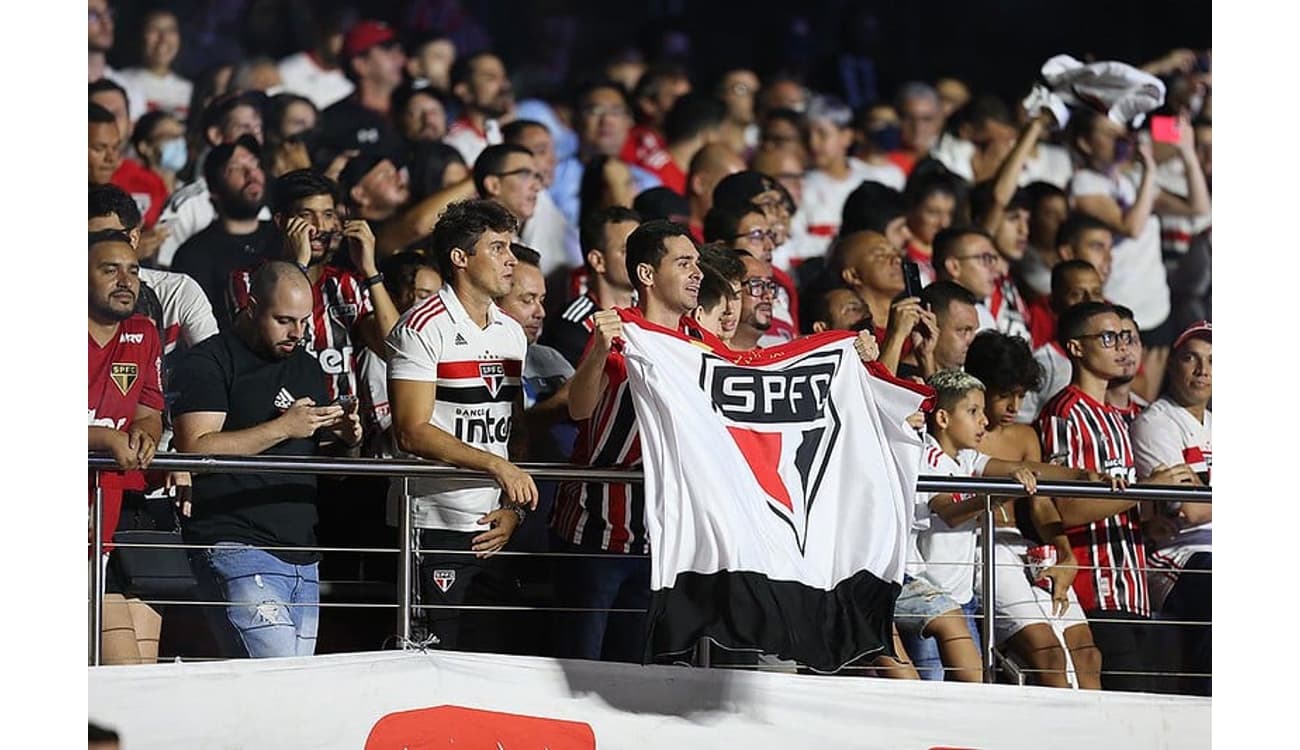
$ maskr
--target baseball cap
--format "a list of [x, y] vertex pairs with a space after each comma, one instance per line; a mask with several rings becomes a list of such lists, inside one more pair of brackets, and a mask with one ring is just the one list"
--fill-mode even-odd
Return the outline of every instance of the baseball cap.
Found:
[[243, 148], [249, 151], [260, 161], [261, 157], [261, 147], [253, 136], [245, 134], [233, 142], [221, 144], [213, 148], [204, 159], [203, 168], [203, 175], [209, 187], [218, 184], [220, 179], [237, 148]]
[[396, 41], [397, 37], [396, 32], [384, 22], [370, 19], [358, 21], [347, 33], [344, 40], [343, 48], [344, 56], [349, 58], [364, 54], [372, 48], [378, 45]]
[[1198, 337], [1204, 338], [1207, 342], [1211, 340], [1212, 326], [1209, 321], [1202, 320], [1192, 324], [1178, 336], [1173, 345], [1172, 349], [1176, 350], [1193, 338]]
[[643, 191], [635, 197], [632, 208], [646, 220], [657, 219], [665, 219], [686, 225], [689, 221], [690, 210], [686, 199], [669, 188], [660, 186]]
[[724, 177], [715, 187], [713, 193], [713, 205], [723, 210], [733, 211], [740, 207], [746, 207], [754, 198], [770, 189], [774, 181], [757, 171], [745, 170]]
[[393, 163], [395, 167], [401, 168], [402, 163], [399, 159], [392, 155], [380, 151], [378, 152], [363, 152], [348, 160], [339, 176], [338, 182], [341, 193], [345, 202], [351, 202], [350, 194], [351, 189], [361, 182], [366, 176], [382, 162], [387, 160]]

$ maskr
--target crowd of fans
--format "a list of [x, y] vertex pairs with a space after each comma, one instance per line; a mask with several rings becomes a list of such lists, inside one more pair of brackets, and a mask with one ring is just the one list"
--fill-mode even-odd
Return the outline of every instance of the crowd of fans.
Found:
[[[177, 502], [192, 570], [206, 613], [223, 656], [309, 655], [331, 615], [318, 609], [322, 555], [310, 549], [394, 538], [401, 481], [273, 474], [159, 475], [143, 472], [156, 452], [421, 458], [489, 472], [496, 482], [410, 481], [419, 545], [420, 640], [433, 646], [638, 661], [650, 577], [640, 484], [535, 481], [517, 464], [536, 460], [599, 467], [638, 467], [636, 422], [616, 341], [621, 307], [716, 346], [745, 351], [828, 330], [858, 330], [862, 357], [936, 389], [939, 404], [926, 418], [927, 474], [1015, 476], [1032, 492], [1036, 477], [1208, 486], [1210, 467], [1210, 85], [1209, 54], [1177, 49], [1141, 67], [1166, 83], [1159, 127], [1123, 125], [1086, 105], [1060, 111], [973, 91], [956, 78], [903, 84], [892, 96], [848, 106], [845, 91], [810, 91], [797, 77], [735, 68], [706, 81], [679, 64], [624, 55], [574, 76], [570, 96], [516, 100], [505, 60], [489, 49], [462, 52], [447, 35], [411, 35], [364, 17], [344, 26], [305, 18], [314, 46], [282, 60], [219, 66], [190, 82], [171, 69], [182, 43], [176, 15], [164, 5], [142, 17], [140, 67], [114, 71], [104, 57], [122, 38], [107, 0], [89, 0], [90, 449], [110, 451], [123, 471], [103, 473], [106, 545], [126, 511]], [[1209, 623], [1210, 506], [1042, 498], [998, 499], [997, 540], [977, 538], [979, 501], [947, 495], [921, 498], [897, 617], [896, 655], [862, 665], [884, 676], [979, 680], [978, 613], [996, 613], [998, 645], [1041, 685], [1169, 690], [1145, 672], [1209, 673], [1209, 626], [1151, 627], [1156, 619]], [[114, 550], [107, 562], [104, 643], [109, 662], [153, 662], [162, 621]], [[516, 605], [531, 597], [565, 609], [548, 620], [549, 638], [523, 645], [503, 613], [460, 612], [458, 605]], [[998, 601], [978, 601], [977, 545], [997, 543]], [[550, 559], [497, 555], [500, 550], [567, 553]], [[1027, 93], [1036, 71], [1010, 71]]]

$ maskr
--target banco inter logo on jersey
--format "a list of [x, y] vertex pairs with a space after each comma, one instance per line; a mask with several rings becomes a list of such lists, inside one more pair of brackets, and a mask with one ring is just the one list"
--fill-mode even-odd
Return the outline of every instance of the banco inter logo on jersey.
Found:
[[500, 362], [487, 362], [478, 364], [479, 374], [486, 386], [490, 395], [495, 399], [505, 381], [506, 375], [504, 364]]
[[456, 408], [452, 432], [458, 440], [476, 446], [485, 447], [493, 444], [504, 445], [508, 443], [513, 421], [511, 416], [495, 414], [491, 407], [480, 407], [476, 408]]
[[727, 429], [766, 496], [767, 506], [791, 528], [801, 554], [806, 546], [808, 520], [843, 424], [830, 394], [831, 383], [843, 357], [840, 351], [815, 353], [768, 369], [737, 367], [713, 356], [705, 357], [700, 377], [701, 388], [710, 396], [714, 409], [727, 421]]

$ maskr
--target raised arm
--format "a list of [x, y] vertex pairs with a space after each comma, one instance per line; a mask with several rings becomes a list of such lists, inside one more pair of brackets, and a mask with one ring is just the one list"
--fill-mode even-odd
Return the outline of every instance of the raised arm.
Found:
[[376, 238], [376, 247], [380, 257], [386, 257], [395, 253], [410, 244], [431, 233], [439, 217], [448, 205], [457, 201], [476, 197], [477, 193], [472, 177], [442, 189], [430, 195], [382, 226]]
[[993, 195], [993, 204], [988, 214], [984, 217], [982, 227], [991, 234], [996, 234], [1004, 215], [1006, 207], [1014, 196], [1020, 176], [1031, 152], [1045, 129], [1053, 118], [1050, 112], [1042, 111], [1029, 122], [998, 169], [994, 178]]
[[604, 372], [605, 363], [613, 347], [614, 339], [622, 333], [621, 320], [616, 312], [611, 310], [602, 310], [593, 316], [594, 329], [591, 342], [570, 383], [569, 416], [576, 421], [589, 418], [593, 413], [601, 395], [609, 385]]

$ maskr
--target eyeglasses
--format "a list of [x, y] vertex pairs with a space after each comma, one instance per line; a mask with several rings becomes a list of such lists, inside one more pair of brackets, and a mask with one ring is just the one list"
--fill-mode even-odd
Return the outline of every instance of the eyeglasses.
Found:
[[761, 298], [765, 292], [775, 296], [780, 286], [772, 279], [754, 278], [743, 280], [741, 287], [751, 296]]
[[754, 88], [745, 83], [734, 83], [728, 87], [728, 93], [738, 96], [743, 96], [754, 92]]
[[1103, 348], [1114, 348], [1118, 342], [1122, 342], [1125, 346], [1134, 344], [1134, 336], [1132, 330], [1115, 331], [1108, 330], [1093, 334], [1085, 334], [1074, 337], [1080, 339], [1097, 338]]
[[93, 21], [109, 21], [115, 19], [116, 13], [113, 8], [108, 8], [104, 10], [89, 10], [88, 15], [88, 20]]
[[512, 176], [524, 176], [541, 181], [545, 178], [541, 172], [528, 168], [521, 168], [500, 173], [493, 173], [493, 175], [502, 178]]
[[958, 260], [974, 260], [982, 265], [990, 267], [996, 264], [998, 260], [998, 255], [991, 253], [983, 253], [983, 254], [960, 256], [954, 256]]
[[745, 233], [733, 236], [731, 239], [747, 239], [756, 242], [761, 242], [765, 237], [775, 243], [777, 236], [775, 231], [757, 228]]

